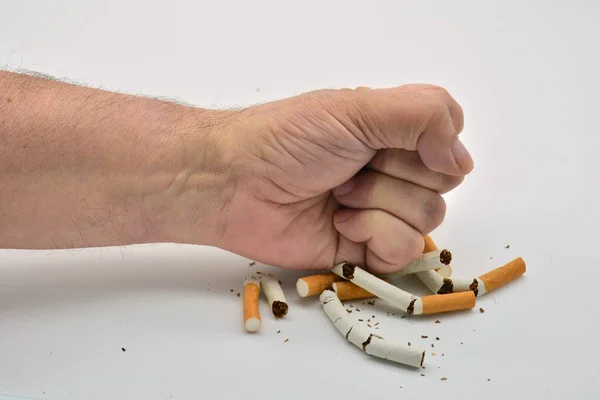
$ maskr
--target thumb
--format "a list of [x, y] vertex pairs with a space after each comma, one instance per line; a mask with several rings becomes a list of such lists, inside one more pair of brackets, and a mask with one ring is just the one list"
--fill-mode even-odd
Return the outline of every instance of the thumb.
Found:
[[361, 127], [353, 132], [363, 143], [373, 149], [399, 148], [418, 152], [423, 162], [429, 169], [450, 175], [460, 176], [468, 174], [473, 168], [473, 161], [468, 151], [458, 138], [463, 122], [462, 108], [444, 89], [428, 86], [427, 90], [421, 88], [425, 85], [416, 85], [412, 91], [410, 86], [376, 90], [358, 90], [348, 93], [354, 98], [346, 104], [353, 104], [349, 117], [354, 119], [352, 126]]

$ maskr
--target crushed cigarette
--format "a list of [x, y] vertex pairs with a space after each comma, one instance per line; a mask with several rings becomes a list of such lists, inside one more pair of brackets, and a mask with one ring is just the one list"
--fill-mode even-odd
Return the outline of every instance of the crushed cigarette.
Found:
[[[478, 297], [497, 289], [511, 282], [526, 272], [526, 265], [523, 259], [519, 257], [502, 266], [476, 278], [444, 277], [438, 272], [432, 271], [419, 272], [415, 274], [428, 288], [432, 293], [441, 294], [453, 293], [469, 291], [473, 291], [476, 297]], [[423, 251], [427, 253], [438, 249], [431, 238], [427, 238], [426, 245]]]
[[380, 335], [370, 333], [361, 326], [354, 323], [350, 316], [346, 313], [343, 305], [332, 288], [327, 288], [320, 296], [320, 301], [326, 314], [340, 334], [342, 334], [346, 339], [366, 353], [370, 355], [391, 361], [415, 367], [422, 367], [425, 355], [424, 351], [397, 343], [392, 341], [386, 340]]
[[335, 282], [336, 282], [342, 279], [336, 275], [332, 273], [328, 273], [324, 274], [319, 274], [307, 276], [299, 279], [296, 284], [296, 288], [298, 293], [301, 297], [307, 297], [316, 295], [320, 295], [325, 289], [329, 287]]
[[272, 275], [264, 275], [260, 280], [260, 284], [263, 291], [266, 297], [270, 307], [273, 314], [276, 318], [283, 318], [288, 312], [288, 305], [284, 294], [280, 284]]
[[243, 305], [244, 327], [247, 332], [256, 332], [260, 329], [261, 323], [259, 308], [260, 288], [260, 284], [259, 280], [253, 277], [249, 277], [244, 281], [243, 300]]

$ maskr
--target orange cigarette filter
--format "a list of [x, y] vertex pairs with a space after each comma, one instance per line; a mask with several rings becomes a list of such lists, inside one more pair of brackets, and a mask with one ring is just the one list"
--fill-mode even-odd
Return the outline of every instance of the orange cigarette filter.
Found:
[[514, 280], [522, 275], [526, 272], [526, 262], [520, 257], [519, 257], [500, 267], [480, 276], [479, 278], [484, 284], [486, 293], [490, 292], [503, 286]]
[[[364, 289], [349, 281], [341, 281], [333, 283], [334, 290], [335, 290], [340, 301], [344, 301], [361, 299], [377, 297], [375, 295]], [[381, 279], [387, 282], [387, 279], [383, 278]]]
[[343, 279], [335, 274], [331, 273], [327, 273], [323, 274], [319, 274], [307, 276], [302, 278], [298, 279], [296, 286], [298, 292], [301, 297], [307, 297], [316, 295], [320, 295], [323, 291], [329, 287], [335, 282], [342, 280]]
[[465, 291], [467, 292], [452, 293], [450, 294], [425, 296], [421, 297], [422, 303], [422, 314], [434, 314], [455, 311], [467, 310], [475, 307], [476, 301], [476, 295], [471, 291]]
[[243, 301], [243, 308], [244, 326], [247, 332], [256, 332], [260, 329], [261, 321], [259, 309], [260, 287], [260, 282], [249, 277], [244, 284]]

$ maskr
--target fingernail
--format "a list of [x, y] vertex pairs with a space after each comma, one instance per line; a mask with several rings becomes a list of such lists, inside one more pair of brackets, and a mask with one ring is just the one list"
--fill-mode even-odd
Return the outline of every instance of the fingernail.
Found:
[[345, 195], [349, 193], [353, 190], [355, 186], [355, 182], [354, 179], [351, 179], [333, 189], [335, 195], [341, 196]]
[[467, 172], [467, 173], [473, 170], [474, 165], [473, 160], [466, 148], [458, 138], [451, 150], [456, 163], [460, 167], [462, 171]]

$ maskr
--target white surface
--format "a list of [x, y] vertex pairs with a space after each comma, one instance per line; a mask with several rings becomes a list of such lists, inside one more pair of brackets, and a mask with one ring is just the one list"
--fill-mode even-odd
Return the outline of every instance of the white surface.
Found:
[[247, 273], [264, 267], [250, 267], [244, 259], [212, 249], [165, 245], [39, 253], [7, 251], [0, 252], [0, 393], [38, 399], [183, 399], [202, 398], [287, 399], [338, 398], [428, 398], [463, 399], [471, 394], [493, 399], [524, 398], [534, 395], [550, 399], [591, 399], [600, 396], [598, 288], [600, 269], [592, 254], [599, 238], [598, 183], [600, 135], [600, 54], [598, 50], [600, 1], [372, 1], [234, 2], [220, 1], [69, 1], [48, 2], [0, 1], [0, 62], [124, 91], [174, 97], [203, 106], [251, 104], [323, 87], [390, 86], [413, 81], [444, 85], [463, 105], [467, 120], [463, 139], [475, 158], [476, 170], [459, 189], [448, 195], [448, 216], [433, 236], [437, 243], [452, 250], [454, 275], [474, 276], [522, 255], [528, 264], [526, 277], [477, 301], [487, 312], [474, 311], [450, 316], [401, 319], [378, 307], [364, 306], [364, 316], [377, 315], [382, 336], [427, 345], [434, 341], [436, 357], [428, 353], [426, 375], [363, 355], [336, 332], [315, 298], [301, 300], [294, 292], [296, 272], [273, 271], [283, 280], [290, 305], [289, 316], [276, 322], [264, 307], [261, 333], [244, 333], [240, 298], [229, 290], [241, 291]]

